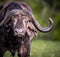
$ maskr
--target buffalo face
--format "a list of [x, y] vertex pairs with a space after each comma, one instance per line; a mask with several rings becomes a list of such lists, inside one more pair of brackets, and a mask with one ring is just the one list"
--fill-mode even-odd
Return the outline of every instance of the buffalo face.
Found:
[[28, 25], [27, 24], [29, 20], [29, 18], [25, 13], [24, 14], [22, 10], [13, 9], [15, 10], [11, 10], [9, 13], [7, 17], [7, 21], [5, 23], [10, 19], [11, 20], [13, 24], [14, 36], [23, 37], [24, 37], [27, 31]]

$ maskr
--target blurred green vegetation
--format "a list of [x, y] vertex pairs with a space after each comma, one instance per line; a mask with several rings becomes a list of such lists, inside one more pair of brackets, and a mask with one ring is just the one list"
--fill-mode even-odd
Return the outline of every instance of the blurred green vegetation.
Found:
[[60, 57], [60, 42], [49, 41], [43, 40], [35, 40], [32, 42], [31, 51], [31, 57]]
[[38, 38], [43, 39], [49, 40], [60, 41], [60, 35], [59, 37], [60, 33], [60, 0], [0, 0], [0, 4], [4, 3], [2, 4], [7, 3], [13, 1], [18, 1], [22, 2], [20, 1], [25, 2], [29, 5], [30, 5], [30, 6], [32, 9], [32, 11], [37, 20], [41, 25], [43, 27], [45, 27], [49, 25], [48, 18], [51, 17], [52, 18], [54, 22], [54, 26], [52, 30], [50, 32], [46, 33], [44, 33], [38, 32]]

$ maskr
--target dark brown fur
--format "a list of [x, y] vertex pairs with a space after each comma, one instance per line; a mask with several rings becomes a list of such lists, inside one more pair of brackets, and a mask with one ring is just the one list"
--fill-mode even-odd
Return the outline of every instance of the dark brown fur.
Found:
[[[31, 41], [33, 36], [35, 36], [36, 31], [34, 30], [34, 26], [32, 25], [33, 24], [29, 22], [29, 26], [28, 31], [29, 33], [26, 33], [24, 37], [23, 38], [19, 38], [16, 36], [14, 36], [14, 34], [13, 29], [14, 31], [12, 24], [11, 20], [10, 22], [9, 20], [7, 28], [5, 25], [2, 25], [0, 28], [0, 57], [3, 57], [5, 52], [8, 50], [10, 51], [13, 57], [14, 57], [16, 51], [17, 49], [18, 55], [20, 57], [30, 57], [30, 47]], [[22, 3], [14, 2], [10, 2], [12, 3], [9, 3], [3, 6], [5, 7], [1, 8], [3, 7], [0, 7], [1, 11], [0, 10], [0, 15], [1, 19], [0, 17], [0, 22], [4, 19], [6, 12], [8, 12], [12, 10], [13, 9], [21, 9], [19, 10], [28, 9], [26, 10], [32, 11], [28, 5], [24, 3], [20, 2]], [[32, 27], [33, 27], [33, 29], [31, 29]], [[30, 33], [30, 35], [28, 34]], [[30, 25], [31, 25], [31, 26], [30, 27]]]

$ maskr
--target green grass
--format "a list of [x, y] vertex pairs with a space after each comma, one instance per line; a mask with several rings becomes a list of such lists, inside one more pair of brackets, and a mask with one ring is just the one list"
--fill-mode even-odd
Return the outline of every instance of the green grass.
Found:
[[[60, 42], [49, 41], [43, 40], [34, 40], [32, 41], [31, 50], [31, 57], [60, 57]], [[5, 57], [12, 57], [10, 53], [10, 52], [7, 51], [4, 56]], [[18, 57], [16, 52], [15, 57]]]
[[60, 42], [47, 41], [41, 40], [35, 40], [32, 42], [31, 51], [31, 57], [60, 57]]

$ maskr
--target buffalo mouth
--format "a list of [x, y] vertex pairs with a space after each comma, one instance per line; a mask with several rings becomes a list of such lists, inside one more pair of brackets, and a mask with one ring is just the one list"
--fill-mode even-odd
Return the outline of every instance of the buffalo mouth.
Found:
[[17, 36], [18, 38], [22, 38], [26, 35], [19, 34]]
[[17, 34], [13, 36], [20, 38], [22, 38], [26, 35], [21, 34]]

